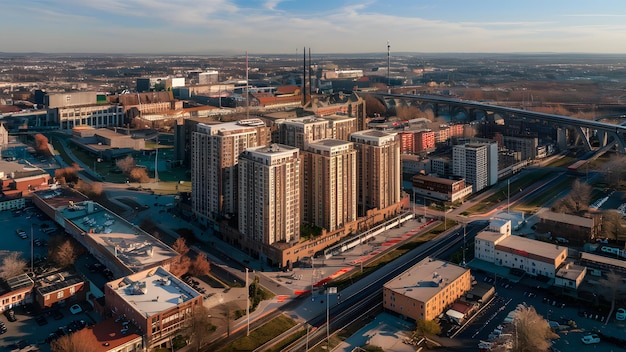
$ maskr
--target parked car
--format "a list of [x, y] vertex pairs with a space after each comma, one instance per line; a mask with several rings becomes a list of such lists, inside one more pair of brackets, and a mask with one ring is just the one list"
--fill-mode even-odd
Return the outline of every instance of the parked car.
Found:
[[626, 309], [624, 308], [618, 308], [616, 312], [616, 320], [621, 321], [622, 321], [626, 320]]
[[54, 310], [51, 314], [52, 316], [55, 320], [59, 320], [63, 319], [64, 315], [58, 310]]
[[587, 344], [595, 344], [600, 343], [600, 337], [596, 334], [588, 334], [590, 335], [586, 335], [581, 338], [582, 343]]
[[41, 326], [48, 324], [48, 322], [44, 315], [40, 315], [36, 317], [35, 320], [38, 325]]
[[15, 313], [13, 309], [9, 309], [5, 311], [5, 315], [10, 322], [14, 322], [18, 320], [17, 319], [15, 315]]
[[82, 312], [82, 307], [78, 304], [73, 304], [69, 309], [72, 314], [78, 314]]

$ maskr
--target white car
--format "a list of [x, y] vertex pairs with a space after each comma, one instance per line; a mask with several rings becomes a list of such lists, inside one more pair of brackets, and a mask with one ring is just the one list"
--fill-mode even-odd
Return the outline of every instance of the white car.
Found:
[[622, 321], [626, 320], [626, 309], [624, 308], [618, 308], [616, 312], [616, 320], [621, 321]]
[[82, 312], [82, 309], [80, 305], [78, 304], [73, 304], [69, 309], [72, 314], [78, 314]]
[[587, 344], [595, 344], [600, 343], [600, 337], [596, 334], [590, 334], [581, 338], [582, 343]]

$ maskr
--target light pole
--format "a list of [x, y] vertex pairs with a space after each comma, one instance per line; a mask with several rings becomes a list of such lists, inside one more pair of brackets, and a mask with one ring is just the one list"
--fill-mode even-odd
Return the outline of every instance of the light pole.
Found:
[[155, 182], [159, 182], [158, 173], [158, 154], [159, 150], [158, 145], [159, 143], [158, 134], [157, 132], [156, 140], [155, 151], [156, 149], [155, 160]]
[[465, 255], [466, 247], [466, 223], [464, 223], [463, 240], [463, 249], [462, 256], [463, 254], [462, 266], [465, 267], [466, 265], [466, 259]]
[[245, 336], [249, 336], [250, 332], [250, 311], [249, 313], [250, 303], [249, 295], [250, 289], [249, 291], [248, 272], [249, 270], [246, 266], [246, 293], [245, 291], [246, 297], [246, 306], [247, 326], [247, 335]]
[[337, 292], [337, 287], [328, 287], [326, 293], [327, 291], [327, 300], [326, 298], [327, 303], [326, 312], [327, 324], [326, 328], [327, 336], [327, 343], [328, 349], [326, 350], [330, 350], [329, 328], [329, 294], [333, 293], [334, 294], [338, 293]]

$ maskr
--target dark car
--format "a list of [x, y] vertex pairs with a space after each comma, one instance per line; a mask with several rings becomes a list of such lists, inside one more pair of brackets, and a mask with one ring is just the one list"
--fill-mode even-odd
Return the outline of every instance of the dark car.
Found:
[[6, 311], [5, 310], [5, 315], [10, 322], [14, 322], [18, 320], [17, 319], [13, 310], [14, 309], [10, 309]]
[[58, 310], [56, 310], [51, 313], [52, 317], [56, 320], [60, 320], [63, 319], [64, 315]]
[[40, 315], [36, 317], [35, 320], [38, 325], [41, 326], [48, 324], [48, 322], [44, 315]]

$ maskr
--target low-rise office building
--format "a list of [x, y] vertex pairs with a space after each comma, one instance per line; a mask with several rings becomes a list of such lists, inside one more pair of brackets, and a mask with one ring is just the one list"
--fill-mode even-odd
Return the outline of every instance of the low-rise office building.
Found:
[[202, 295], [162, 267], [156, 267], [109, 282], [105, 286], [105, 312], [117, 317], [121, 316], [124, 320], [133, 324], [145, 338], [144, 347], [150, 350], [158, 346], [171, 347], [171, 339], [179, 334], [190, 322], [196, 309], [202, 305]]
[[32, 291], [34, 284], [33, 280], [26, 274], [22, 274], [6, 279], [7, 280], [0, 279], [0, 313], [15, 307], [32, 302]]
[[587, 272], [587, 268], [570, 262], [568, 262], [560, 267], [557, 272], [555, 278], [554, 286], [561, 287], [573, 290], [577, 290], [580, 286]]
[[546, 210], [538, 213], [539, 221], [536, 226], [539, 233], [551, 233], [553, 237], [560, 237], [574, 244], [582, 244], [596, 237], [600, 230], [601, 222], [599, 218], [591, 216], [587, 217], [583, 217], [569, 214], [558, 213]]
[[383, 288], [383, 307], [404, 317], [416, 320], [432, 320], [442, 313], [458, 299], [466, 294], [471, 288], [471, 277], [470, 270], [444, 261], [427, 258], [385, 284]]
[[428, 197], [426, 198], [453, 202], [460, 201], [472, 194], [472, 185], [466, 187], [465, 180], [454, 180], [425, 175], [415, 175], [412, 179], [413, 191], [416, 197]]
[[512, 236], [510, 230], [510, 221], [505, 221], [499, 220], [500, 223], [506, 223], [505, 227], [499, 231], [493, 228], [487, 231], [480, 232], [475, 238], [475, 258], [481, 260], [501, 266], [523, 270], [528, 274], [532, 276], [545, 276], [551, 278], [555, 278], [557, 269], [563, 264], [567, 257], [568, 249], [565, 247], [517, 236]]

